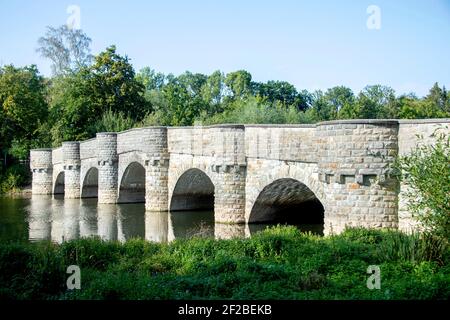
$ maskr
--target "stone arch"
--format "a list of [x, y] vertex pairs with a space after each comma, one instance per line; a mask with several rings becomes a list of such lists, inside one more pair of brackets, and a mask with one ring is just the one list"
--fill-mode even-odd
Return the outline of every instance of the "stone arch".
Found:
[[170, 193], [169, 204], [169, 211], [208, 210], [214, 209], [214, 198], [215, 186], [212, 179], [203, 170], [196, 168], [190, 168], [177, 177], [175, 185]]
[[[274, 181], [263, 188], [254, 203], [250, 213], [248, 223], [275, 221], [275, 222], [284, 220], [283, 214], [287, 214], [291, 215], [295, 214], [297, 216], [289, 217], [291, 221], [296, 221], [306, 223], [314, 223], [323, 222], [324, 207], [318, 199], [312, 190], [308, 188], [305, 184], [295, 179], [289, 178], [282, 178]], [[317, 212], [309, 212], [311, 211], [319, 211]], [[292, 212], [294, 210], [299, 212]]]
[[304, 209], [311, 208], [315, 210], [319, 209], [321, 218], [321, 223], [323, 223], [327, 205], [326, 198], [321, 184], [318, 178], [318, 173], [317, 164], [288, 162], [258, 160], [251, 164], [254, 169], [247, 174], [246, 191], [246, 211], [245, 209], [246, 222], [251, 223], [261, 223], [276, 220], [274, 215], [281, 210], [288, 211], [296, 206], [301, 207], [302, 203], [305, 204]]
[[60, 171], [56, 176], [54, 184], [53, 193], [54, 194], [56, 195], [60, 194], [64, 194], [65, 184], [65, 175], [64, 171]]
[[130, 152], [119, 154], [118, 165], [118, 176], [119, 182], [121, 181], [125, 172], [131, 163], [135, 162], [139, 164], [143, 167], [145, 168], [146, 164], [147, 157], [142, 153], [137, 151], [134, 151]]
[[145, 167], [141, 163], [137, 162], [131, 162], [125, 169], [121, 177], [119, 187], [119, 192], [118, 203], [132, 203], [145, 202], [145, 184], [146, 176]]
[[92, 167], [87, 170], [87, 171], [82, 181], [82, 186], [81, 197], [84, 198], [97, 198], [98, 196], [98, 179], [99, 175], [98, 170], [96, 167]]

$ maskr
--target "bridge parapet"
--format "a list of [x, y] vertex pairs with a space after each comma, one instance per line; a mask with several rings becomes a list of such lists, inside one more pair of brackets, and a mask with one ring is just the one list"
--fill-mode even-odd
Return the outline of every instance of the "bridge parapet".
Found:
[[399, 130], [398, 134], [399, 150], [399, 155], [405, 155], [411, 152], [411, 150], [419, 144], [433, 144], [437, 134], [443, 133], [448, 134], [450, 131], [450, 119], [421, 119], [417, 120], [399, 120]]
[[97, 156], [97, 141], [96, 137], [91, 139], [80, 142], [80, 159], [83, 160], [91, 158], [96, 158]]
[[140, 152], [146, 154], [150, 157], [158, 157], [162, 154], [167, 154], [167, 127], [147, 127], [145, 128], [136, 128], [121, 132], [117, 134], [117, 154], [123, 154], [129, 152]]
[[60, 147], [52, 149], [52, 164], [54, 165], [58, 164], [62, 164], [63, 162], [63, 158], [62, 147]]
[[242, 125], [215, 125], [217, 126], [193, 127], [176, 127], [168, 129], [168, 145], [170, 153], [181, 154], [187, 154], [195, 156], [202, 156], [213, 157], [218, 165], [222, 164], [227, 165], [245, 165], [245, 127]]
[[317, 145], [315, 142], [315, 125], [245, 125], [245, 152], [247, 157], [270, 160], [275, 160], [296, 161], [309, 163], [318, 161], [317, 152]]

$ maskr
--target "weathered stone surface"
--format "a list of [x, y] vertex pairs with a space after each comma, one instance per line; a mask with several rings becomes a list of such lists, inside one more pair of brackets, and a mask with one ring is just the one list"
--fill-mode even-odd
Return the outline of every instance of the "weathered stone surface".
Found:
[[166, 128], [156, 127], [134, 129], [119, 133], [98, 133], [96, 138], [82, 142], [65, 142], [62, 147], [54, 149], [37, 149], [31, 151], [31, 167], [33, 174], [33, 194], [65, 193], [66, 199], [99, 195], [99, 203], [116, 203], [120, 201], [145, 201], [148, 212], [198, 208], [213, 205], [218, 228], [216, 236], [225, 238], [248, 233], [245, 228], [231, 225], [265, 219], [273, 213], [272, 207], [280, 203], [286, 204], [318, 199], [324, 207], [324, 225], [326, 234], [341, 232], [347, 226], [357, 226], [411, 230], [415, 225], [405, 205], [404, 192], [408, 186], [398, 186], [390, 176], [389, 168], [397, 155], [407, 154], [419, 143], [433, 143], [436, 129], [449, 133], [450, 119], [412, 121], [384, 120], [350, 120], [323, 122], [316, 125], [229, 125]]
[[36, 149], [30, 151], [30, 166], [32, 173], [32, 194], [39, 195], [48, 195], [53, 193], [52, 184], [53, 186], [53, 172], [52, 153], [52, 149]]
[[65, 198], [70, 199], [75, 199], [80, 197], [80, 183], [80, 170], [81, 166], [80, 153], [80, 142], [63, 142], [62, 147], [63, 160], [64, 176], [64, 192]]
[[98, 178], [98, 203], [105, 204], [116, 203], [118, 196], [118, 166], [117, 143], [117, 133], [97, 133], [97, 160], [99, 177]]

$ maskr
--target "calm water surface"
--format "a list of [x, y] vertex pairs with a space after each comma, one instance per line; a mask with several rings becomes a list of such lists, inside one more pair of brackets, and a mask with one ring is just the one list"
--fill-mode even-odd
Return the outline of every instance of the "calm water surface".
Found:
[[[125, 241], [132, 238], [143, 238], [150, 241], [165, 242], [180, 238], [186, 238], [197, 236], [224, 238], [235, 236], [250, 236], [255, 233], [266, 228], [270, 224], [231, 225], [214, 224], [214, 211], [147, 212], [143, 203], [135, 204], [98, 204], [96, 199], [60, 199], [47, 196], [34, 196], [30, 199], [0, 198], [0, 241], [30, 241], [49, 240], [59, 243], [65, 240], [76, 239], [82, 237], [98, 236], [106, 240], [114, 240]], [[321, 234], [323, 226], [319, 225], [296, 225], [299, 229]]]

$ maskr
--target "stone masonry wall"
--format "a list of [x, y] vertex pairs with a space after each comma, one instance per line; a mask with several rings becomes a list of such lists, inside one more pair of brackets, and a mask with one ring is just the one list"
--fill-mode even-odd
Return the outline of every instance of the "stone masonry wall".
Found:
[[117, 143], [117, 133], [97, 133], [98, 152], [97, 156], [98, 162], [98, 202], [102, 204], [116, 203], [118, 196], [118, 166]]
[[52, 149], [36, 149], [30, 151], [30, 167], [32, 171], [32, 194], [39, 195], [48, 195], [53, 193], [52, 186], [53, 173], [52, 156]]
[[[291, 178], [299, 181], [319, 199], [325, 208], [325, 233], [338, 233], [347, 226], [384, 227], [410, 230], [414, 225], [406, 206], [404, 194], [408, 186], [398, 184], [390, 175], [390, 167], [397, 155], [408, 154], [419, 142], [417, 134], [424, 135], [423, 143], [433, 143], [432, 133], [439, 127], [449, 134], [450, 119], [429, 120], [354, 120], [323, 122], [316, 125], [223, 125], [204, 127], [179, 127], [175, 128], [155, 127], [128, 130], [121, 133], [98, 133], [96, 138], [83, 142], [65, 142], [61, 148], [32, 150], [30, 154], [33, 174], [32, 194], [49, 194], [55, 191], [56, 177], [62, 172], [60, 182], [65, 184], [66, 198], [78, 198], [83, 180], [90, 168], [98, 167], [98, 191], [99, 203], [117, 203], [119, 184], [125, 168], [135, 161], [145, 167], [146, 210], [163, 211], [168, 209], [177, 182], [188, 169], [196, 168], [204, 172], [211, 180], [214, 186], [216, 223], [242, 223], [248, 221], [255, 202], [263, 189], [278, 179]], [[189, 190], [184, 190], [182, 194], [189, 194]]]
[[53, 165], [63, 163], [63, 158], [62, 147], [57, 148], [53, 149], [52, 154], [52, 161]]
[[245, 136], [244, 125], [221, 125], [220, 126], [181, 128], [168, 128], [168, 146], [170, 155], [169, 170], [169, 201], [170, 201], [177, 181], [184, 172], [192, 168], [197, 168], [208, 174], [214, 185], [214, 196], [215, 218], [216, 222], [231, 223], [245, 223], [245, 182], [246, 172], [245, 149]]
[[74, 199], [79, 198], [81, 194], [80, 185], [80, 171], [81, 167], [80, 152], [80, 142], [63, 142], [62, 147], [63, 156], [64, 172], [64, 192], [65, 198], [70, 199]]
[[317, 162], [317, 145], [315, 142], [315, 125], [245, 125], [245, 153], [248, 158], [256, 158], [305, 162]]
[[332, 121], [318, 124], [316, 131], [319, 160], [319, 180], [323, 183], [324, 193], [326, 195], [325, 234], [339, 233], [347, 226], [361, 226], [377, 228], [383, 227], [392, 228], [397, 228], [398, 223], [397, 210], [397, 185], [389, 176], [389, 166], [393, 163], [398, 151], [398, 121], [368, 120], [354, 121]]
[[97, 154], [97, 140], [98, 139], [95, 138], [91, 139], [80, 142], [80, 160], [84, 160], [92, 158], [96, 158]]

